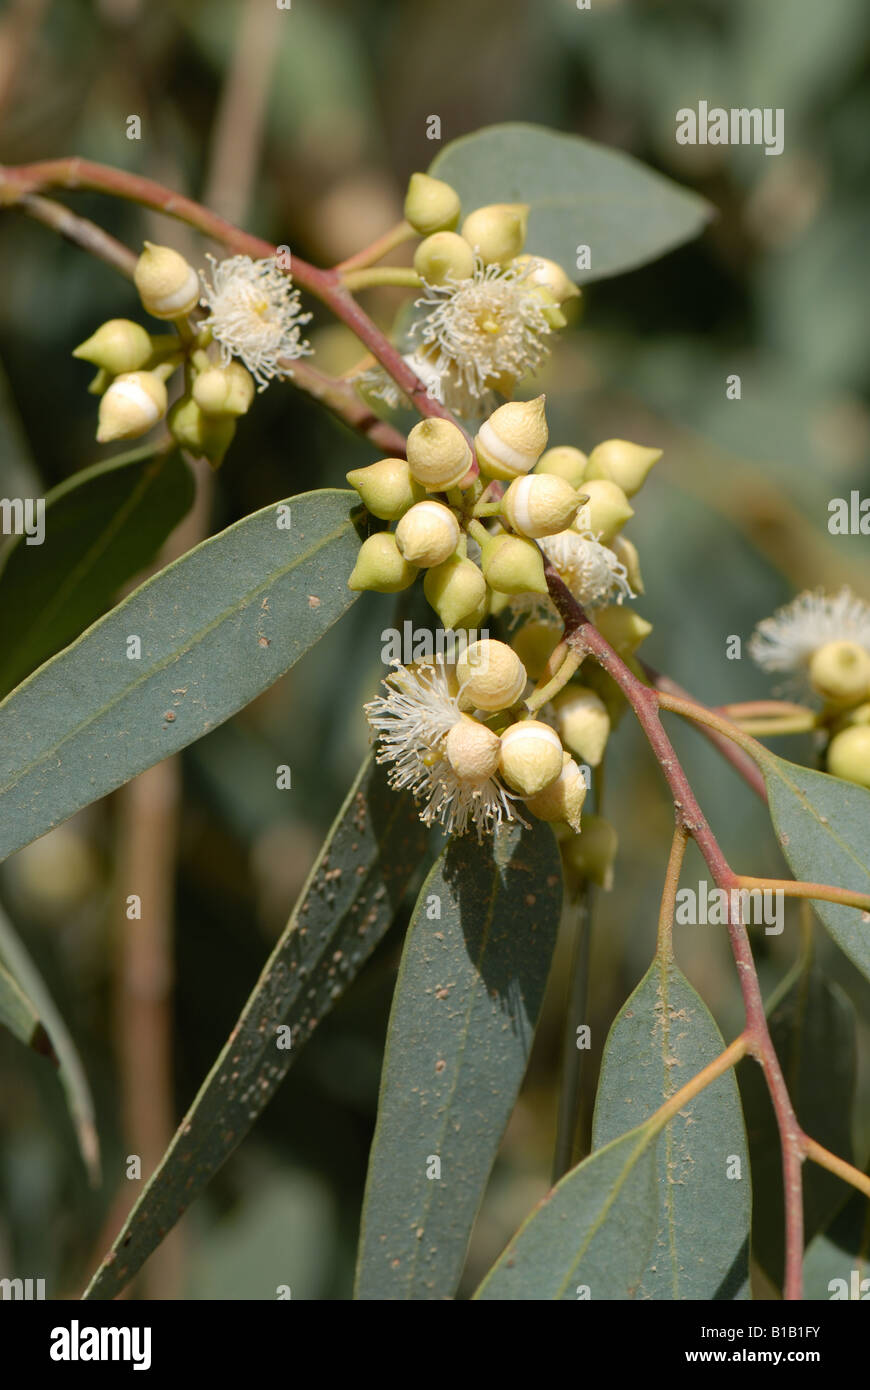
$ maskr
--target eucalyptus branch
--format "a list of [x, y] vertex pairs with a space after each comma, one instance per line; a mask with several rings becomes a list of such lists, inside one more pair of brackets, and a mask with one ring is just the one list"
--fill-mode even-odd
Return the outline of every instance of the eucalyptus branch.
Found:
[[737, 879], [742, 889], [780, 892], [787, 896], [804, 899], [829, 901], [861, 910], [870, 919], [870, 894], [818, 883], [798, 880], [783, 880], [741, 875]]
[[[756, 793], [762, 801], [767, 802], [767, 793], [764, 780], [755, 761], [743, 749], [736, 746], [732, 740], [730, 730], [726, 733], [699, 722], [697, 728], [719, 752], [724, 759], [731, 764], [743, 779]], [[707, 707], [696, 700], [677, 683], [667, 676], [655, 671], [644, 663], [642, 664], [655, 689], [659, 692], [677, 697], [687, 704], [702, 710]]]

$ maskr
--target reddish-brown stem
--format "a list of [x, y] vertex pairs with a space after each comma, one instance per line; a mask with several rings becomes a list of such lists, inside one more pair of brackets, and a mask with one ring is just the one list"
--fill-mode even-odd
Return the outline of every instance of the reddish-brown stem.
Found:
[[[544, 566], [550, 595], [565, 625], [564, 639], [578, 650], [591, 655], [612, 676], [628, 700], [648, 740], [671, 791], [678, 822], [694, 838], [717, 885], [730, 893], [741, 882], [729, 865], [704, 816], [662, 724], [656, 690], [640, 682], [591, 623], [550, 563]], [[785, 1199], [786, 1252], [784, 1295], [788, 1300], [800, 1299], [802, 1291], [803, 1226], [802, 1177], [803, 1137], [789, 1097], [782, 1070], [768, 1030], [763, 1001], [748, 936], [739, 912], [729, 911], [728, 930], [744, 1003], [749, 1049], [762, 1066], [776, 1116], [781, 1140]]]

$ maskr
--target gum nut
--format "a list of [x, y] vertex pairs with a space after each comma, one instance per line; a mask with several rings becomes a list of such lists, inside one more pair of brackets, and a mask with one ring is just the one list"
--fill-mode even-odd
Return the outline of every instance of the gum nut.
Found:
[[442, 491], [457, 485], [464, 479], [472, 463], [472, 455], [467, 440], [458, 426], [440, 417], [429, 417], [419, 422], [410, 432], [407, 442], [407, 457], [412, 476], [429, 491]]
[[404, 204], [404, 217], [416, 231], [425, 236], [443, 230], [450, 230], [457, 224], [461, 209], [460, 197], [449, 184], [425, 174], [417, 172], [411, 175]]
[[527, 808], [539, 819], [550, 822], [563, 822], [576, 832], [581, 830], [581, 813], [587, 791], [586, 781], [581, 770], [570, 755], [564, 753], [562, 771], [557, 779], [537, 795], [526, 798]]
[[425, 597], [438, 614], [445, 628], [449, 630], [460, 626], [474, 615], [487, 597], [487, 586], [480, 569], [469, 559], [453, 554], [447, 561], [426, 571], [423, 585]]
[[423, 280], [431, 284], [439, 285], [448, 280], [459, 281], [471, 278], [474, 268], [474, 254], [469, 244], [462, 236], [450, 231], [439, 231], [428, 237], [417, 246], [413, 261], [414, 268]]
[[470, 645], [457, 661], [457, 674], [461, 689], [461, 701], [466, 707], [494, 711], [505, 709], [517, 702], [524, 692], [528, 678], [523, 664], [513, 649], [501, 641], [485, 638]]
[[860, 644], [846, 640], [838, 640], [824, 644], [813, 653], [809, 663], [809, 678], [814, 691], [833, 704], [853, 704], [865, 699], [870, 692], [870, 653]]
[[580, 502], [574, 529], [590, 532], [606, 545], [614, 538], [617, 532], [634, 514], [622, 489], [614, 482], [604, 479], [594, 479], [590, 481], [587, 473], [580, 490], [580, 497], [586, 496], [588, 501]]
[[586, 455], [580, 450], [568, 444], [547, 449], [542, 455], [535, 466], [535, 473], [561, 477], [576, 489], [584, 479], [588, 460]]
[[563, 764], [563, 749], [557, 733], [550, 726], [535, 720], [528, 719], [517, 722], [504, 731], [501, 737], [499, 768], [503, 778], [512, 789], [527, 797], [535, 795], [549, 785], [560, 775]]
[[548, 436], [545, 408], [545, 395], [526, 402], [508, 402], [499, 408], [482, 424], [474, 442], [481, 472], [489, 477], [502, 480], [511, 480], [531, 471], [546, 447]]
[[445, 755], [456, 775], [464, 780], [480, 781], [492, 776], [498, 768], [500, 745], [499, 737], [483, 724], [467, 715], [463, 715], [460, 721], [451, 728], [445, 741]]
[[834, 776], [870, 788], [870, 726], [863, 724], [852, 726], [839, 733], [832, 739], [827, 752], [827, 770]]
[[600, 764], [611, 729], [610, 718], [605, 703], [595, 691], [582, 686], [570, 686], [558, 694], [554, 702], [554, 720], [564, 746], [582, 762], [593, 768]]
[[412, 477], [407, 461], [399, 458], [385, 458], [365, 467], [352, 470], [346, 474], [348, 482], [359, 494], [368, 511], [375, 517], [385, 520], [398, 520], [412, 505], [426, 497], [425, 489]]
[[398, 592], [410, 586], [416, 577], [417, 571], [399, 552], [394, 536], [388, 532], [381, 532], [368, 537], [361, 546], [354, 569], [348, 581], [348, 587], [353, 590], [373, 590], [386, 593]]
[[532, 474], [513, 480], [504, 496], [502, 510], [514, 530], [527, 537], [536, 538], [554, 535], [569, 528], [578, 510], [578, 493], [566, 480], [554, 475]]
[[418, 566], [427, 568], [443, 563], [456, 549], [460, 536], [459, 522], [453, 512], [443, 504], [432, 500], [425, 500], [412, 507], [399, 521], [395, 533], [397, 546], [405, 559]]
[[641, 446], [619, 439], [611, 439], [598, 444], [590, 453], [586, 479], [608, 479], [620, 486], [627, 497], [631, 497], [639, 491], [649, 472], [662, 455], [662, 450]]

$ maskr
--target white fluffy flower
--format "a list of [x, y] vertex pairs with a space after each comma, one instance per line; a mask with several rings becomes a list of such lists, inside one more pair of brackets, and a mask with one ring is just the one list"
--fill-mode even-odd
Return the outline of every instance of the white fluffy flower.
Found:
[[750, 655], [765, 671], [798, 674], [806, 668], [815, 651], [831, 641], [848, 641], [856, 643], [870, 652], [870, 606], [858, 597], [846, 586], [835, 595], [827, 596], [821, 591], [806, 591], [758, 624], [749, 644]]
[[442, 658], [437, 657], [434, 664], [424, 663], [412, 668], [399, 666], [382, 681], [387, 693], [364, 705], [366, 717], [379, 742], [378, 763], [392, 763], [387, 779], [395, 790], [409, 790], [421, 805], [420, 818], [426, 826], [438, 823], [451, 834], [461, 835], [473, 824], [479, 840], [505, 822], [521, 818], [512, 806], [515, 798], [495, 776], [474, 780], [459, 777], [445, 757], [444, 745], [447, 734], [462, 718], [457, 695], [451, 693], [449, 677]]
[[621, 603], [625, 597], [634, 597], [628, 579], [626, 569], [612, 550], [602, 544], [590, 533], [569, 529], [543, 539], [538, 542], [548, 559], [556, 569], [576, 600], [583, 606], [593, 608], [613, 602]]
[[292, 376], [292, 370], [283, 364], [282, 359], [296, 359], [311, 352], [310, 346], [301, 336], [300, 326], [308, 322], [313, 315], [300, 313], [299, 292], [293, 287], [291, 278], [280, 269], [274, 257], [255, 260], [241, 254], [219, 262], [208, 254], [211, 265], [211, 284], [202, 273], [203, 291], [201, 303], [211, 311], [204, 323], [221, 346], [224, 366], [234, 357], [239, 358], [257, 380], [261, 392], [274, 377]]
[[463, 393], [474, 402], [486, 396], [501, 376], [517, 380], [538, 369], [550, 354], [546, 339], [552, 331], [544, 312], [544, 305], [530, 277], [530, 267], [506, 267], [495, 263], [484, 267], [478, 257], [472, 277], [460, 281], [449, 279], [442, 285], [425, 284], [426, 294], [415, 303], [429, 312], [413, 325], [412, 333], [419, 338], [430, 369], [439, 377], [446, 404], [450, 393]]

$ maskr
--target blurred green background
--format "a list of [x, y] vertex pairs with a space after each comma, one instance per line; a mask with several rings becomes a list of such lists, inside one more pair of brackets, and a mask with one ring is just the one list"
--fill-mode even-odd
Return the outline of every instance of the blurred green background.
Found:
[[[771, 683], [746, 660], [727, 661], [724, 646], [802, 588], [847, 583], [870, 599], [865, 538], [827, 535], [828, 499], [870, 489], [866, 237], [870, 219], [870, 13], [864, 0], [596, 0], [588, 13], [569, 0], [445, 0], [429, 5], [298, 0], [284, 13], [266, 0], [9, 0], [0, 9], [0, 163], [77, 154], [155, 177], [321, 265], [350, 254], [397, 220], [408, 174], [426, 167], [440, 146], [426, 139], [426, 117], [440, 115], [443, 142], [498, 120], [531, 120], [626, 150], [711, 200], [719, 214], [700, 241], [634, 273], [585, 288], [581, 320], [564, 335], [542, 380], [553, 442], [589, 447], [613, 434], [665, 448], [627, 532], [641, 550], [647, 594], [636, 606], [656, 627], [643, 654], [710, 704], [768, 695]], [[172, 1119], [182, 1116], [242, 1007], [368, 742], [359, 704], [375, 690], [392, 601], [367, 594], [314, 651], [247, 711], [184, 754], [176, 842]], [[94, 1092], [106, 1174], [103, 1190], [89, 1192], [56, 1079], [46, 1064], [0, 1035], [0, 1272], [47, 1278], [50, 1296], [76, 1295], [142, 1184], [125, 1180], [131, 1088], [149, 1083], [128, 1026], [137, 981], [124, 980], [119, 841], [127, 832], [116, 794], [13, 858], [0, 871], [1, 900], [45, 976], [80, 1048]], [[347, 1298], [391, 992], [401, 944], [401, 921], [296, 1062], [278, 1097], [136, 1288], [141, 1297], [270, 1298], [286, 1283], [296, 1298]], [[7, 211], [0, 218], [0, 495], [38, 495], [99, 457], [88, 369], [69, 354], [104, 318], [139, 314], [128, 283], [49, 231]], [[591, 1083], [611, 1018], [648, 965], [673, 814], [657, 769], [627, 719], [610, 747], [606, 811], [620, 832], [616, 888], [598, 901], [593, 950]], [[290, 386], [273, 385], [245, 420], [207, 501], [211, 531], [294, 491], [335, 484], [376, 454]], [[549, 1182], [568, 943], [561, 949], [527, 1081], [475, 1231], [464, 1287], [471, 1288]], [[727, 855], [744, 872], [778, 877], [784, 870], [762, 807], [693, 730], [675, 729], [678, 749]], [[785, 108], [785, 151], [675, 144], [674, 111], [698, 103]], [[730, 1037], [740, 1024], [739, 994], [724, 937], [712, 928], [677, 928], [677, 956]], [[178, 223], [85, 193], [66, 200], [135, 248], [148, 235], [200, 260], [205, 247]], [[342, 371], [361, 354], [319, 308], [310, 332], [322, 366]], [[763, 985], [771, 989], [797, 952], [797, 921], [779, 938], [755, 938]], [[870, 989], [819, 930], [819, 952], [868, 1019]], [[870, 1143], [868, 1033], [863, 1030], [860, 1081], [865, 1121], [856, 1135], [860, 1159]], [[402, 299], [382, 290], [365, 303], [387, 325]], [[275, 791], [276, 764], [292, 766], [293, 792]], [[778, 751], [810, 762], [809, 741], [793, 740]], [[741, 374], [742, 400], [725, 398], [729, 374]], [[142, 140], [126, 139], [128, 115], [141, 116]], [[694, 855], [684, 882], [702, 876]]]

